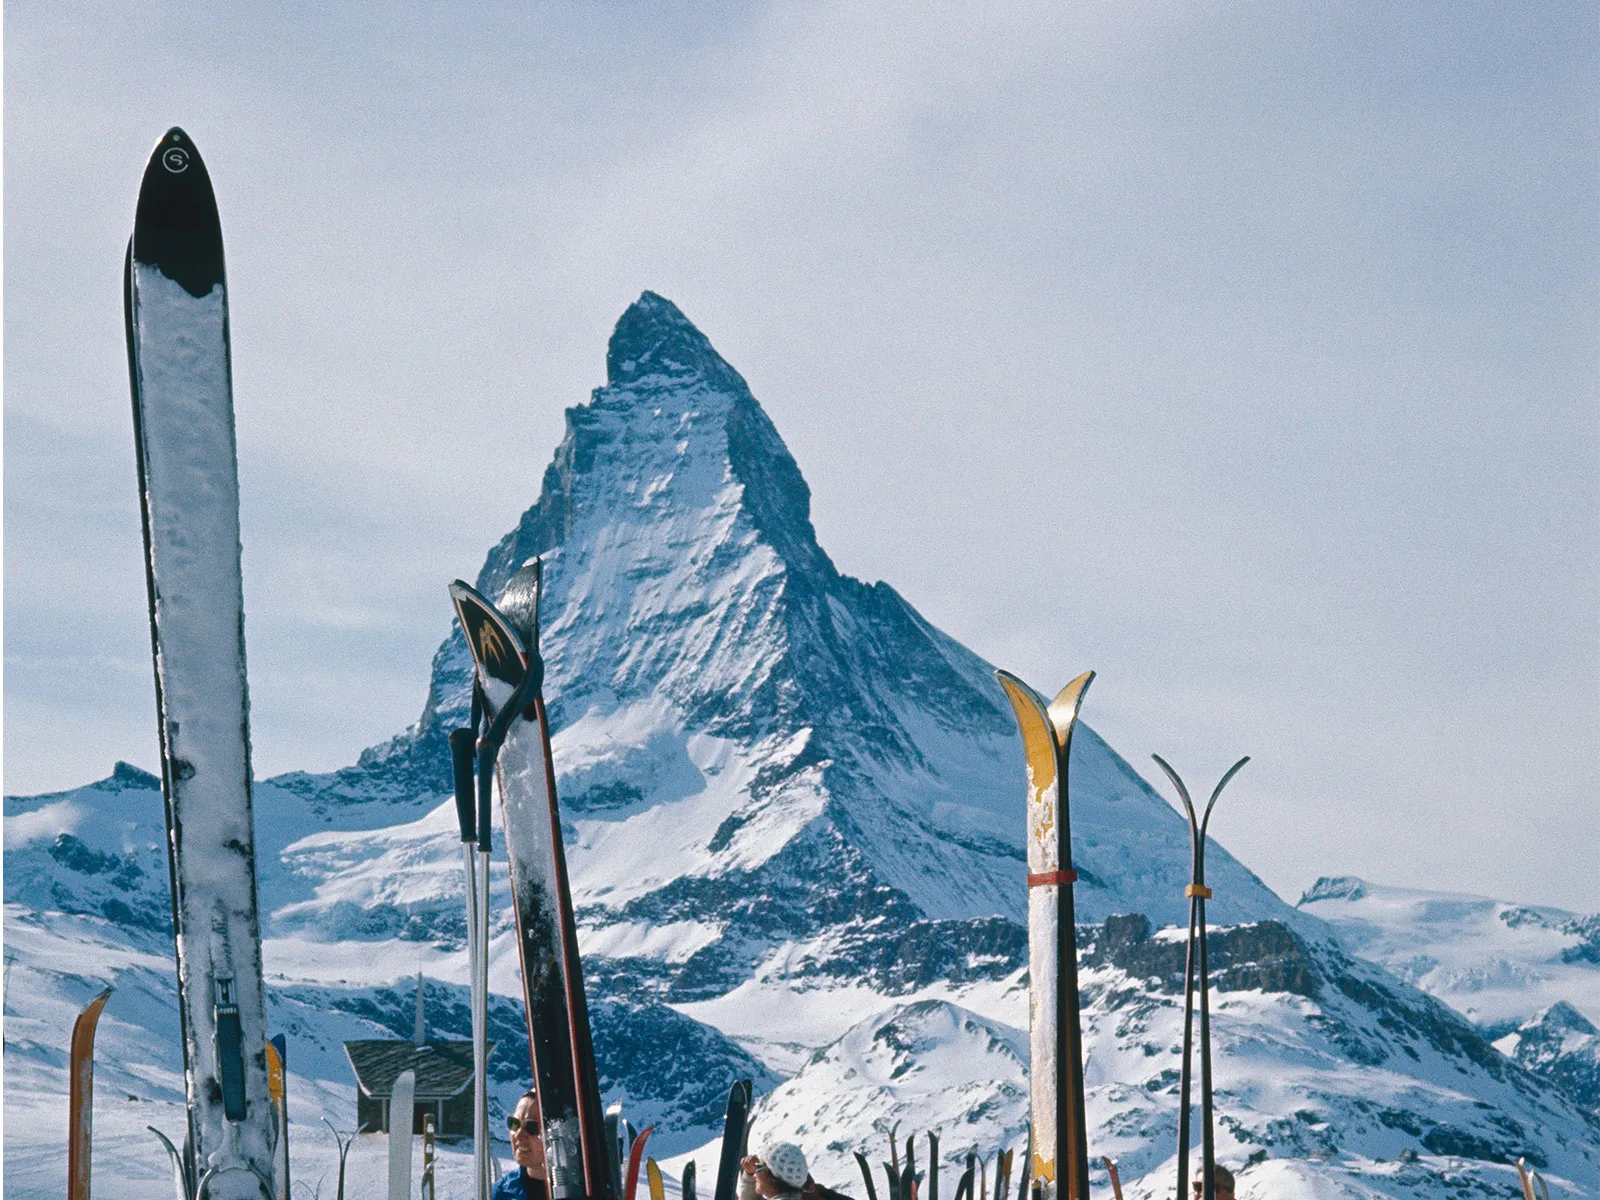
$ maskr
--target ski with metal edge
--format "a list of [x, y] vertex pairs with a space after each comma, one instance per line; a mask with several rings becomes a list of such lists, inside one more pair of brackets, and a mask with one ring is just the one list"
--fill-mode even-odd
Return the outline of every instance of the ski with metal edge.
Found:
[[741, 1171], [741, 1160], [744, 1156], [747, 1139], [747, 1128], [752, 1095], [752, 1085], [750, 1080], [739, 1080], [732, 1085], [727, 1105], [713, 1200], [734, 1200]]
[[696, 1200], [696, 1165], [692, 1159], [684, 1167], [680, 1184], [681, 1200]]
[[[647, 1189], [650, 1200], [665, 1200], [664, 1183], [662, 1173], [655, 1159], [649, 1158], [646, 1163]], [[687, 1196], [692, 1196], [692, 1188], [684, 1193]], [[688, 1172], [686, 1167], [685, 1176]]]
[[[473, 660], [485, 721], [477, 743], [476, 775], [480, 848], [486, 838], [493, 783], [498, 778], [502, 820], [513, 895], [533, 1076], [538, 1099], [552, 1200], [618, 1200], [612, 1177], [561, 830], [543, 689], [544, 665], [538, 650], [539, 561], [531, 560], [509, 583], [497, 606], [461, 580], [451, 584], [450, 593]], [[487, 959], [487, 942], [481, 941], [480, 959]]]
[[1209, 980], [1205, 903], [1213, 894], [1204, 881], [1204, 852], [1209, 818], [1221, 791], [1250, 758], [1241, 758], [1220, 778], [1199, 820], [1184, 782], [1160, 755], [1151, 755], [1177, 789], [1187, 815], [1191, 834], [1191, 883], [1184, 889], [1190, 903], [1185, 972], [1184, 1023], [1181, 1069], [1177, 1164], [1178, 1196], [1187, 1196], [1190, 1131], [1191, 1071], [1195, 992], [1199, 991], [1202, 1125], [1202, 1200], [1215, 1200], [1215, 1162], [1209, 1002]]
[[998, 670], [997, 676], [1016, 714], [1026, 753], [1028, 794], [1026, 807], [1030, 1004], [1030, 1169], [1035, 1197], [1046, 1200], [1088, 1200], [1088, 1162], [1073, 885], [1078, 875], [1072, 866], [1069, 812], [1069, 770], [1071, 741], [1083, 697], [1095, 674], [1092, 670], [1078, 676], [1049, 703], [1014, 675]]
[[648, 1126], [636, 1136], [629, 1152], [626, 1177], [623, 1192], [624, 1200], [635, 1200], [645, 1145], [655, 1127], [653, 1124]]
[[271, 1200], [276, 1135], [268, 1092], [253, 830], [236, 462], [227, 299], [220, 223], [207, 169], [187, 134], [174, 127], [158, 143], [143, 176], [125, 270], [124, 299], [157, 700], [193, 1178], [199, 1200]]
[[108, 987], [91, 1000], [76, 1018], [70, 1040], [69, 1091], [68, 1200], [90, 1200], [91, 1178], [94, 1042], [98, 1019], [113, 990]]

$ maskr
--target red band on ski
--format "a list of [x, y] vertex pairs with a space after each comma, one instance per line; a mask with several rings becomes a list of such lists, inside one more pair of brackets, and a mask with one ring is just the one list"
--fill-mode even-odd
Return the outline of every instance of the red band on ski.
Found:
[[1045, 872], [1027, 874], [1027, 882], [1029, 887], [1040, 886], [1070, 884], [1076, 882], [1078, 875], [1074, 869], [1069, 868]]
[[1213, 895], [1212, 889], [1202, 885], [1190, 884], [1185, 886], [1185, 897], [1197, 898], [1210, 899]]

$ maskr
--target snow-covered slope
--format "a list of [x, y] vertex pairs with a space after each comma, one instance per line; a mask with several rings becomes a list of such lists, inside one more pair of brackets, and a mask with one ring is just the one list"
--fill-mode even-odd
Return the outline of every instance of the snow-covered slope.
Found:
[[[1600, 1166], [1600, 1124], [1496, 1051], [1477, 1029], [1442, 1005], [1331, 944], [1308, 941], [1277, 921], [1212, 930], [1218, 1155], [1240, 1172], [1246, 1196], [1270, 1159], [1314, 1160], [1326, 1183], [1358, 1193], [1404, 1194], [1433, 1187], [1498, 1194], [1509, 1163], [1522, 1154], [1555, 1179], [1589, 1181]], [[818, 1175], [848, 1185], [855, 1171], [849, 1157], [870, 1124], [877, 1161], [888, 1129], [939, 1132], [948, 1172], [973, 1144], [984, 1154], [1026, 1143], [1026, 984], [1019, 974], [1001, 987], [976, 988], [898, 1004], [859, 1022], [813, 1055], [756, 1110], [756, 1124], [792, 1132], [812, 1151]], [[1129, 1196], [1169, 1195], [1173, 1177], [1184, 942], [1181, 929], [1153, 933], [1144, 917], [1126, 917], [1080, 929], [1090, 1147], [1118, 1159]]]
[[1592, 1112], [1600, 1113], [1600, 1038], [1594, 1023], [1600, 1020], [1600, 913], [1586, 916], [1548, 907], [1530, 907], [1474, 896], [1375, 885], [1352, 876], [1320, 878], [1302, 897], [1297, 907], [1332, 924], [1344, 945], [1391, 970], [1473, 1020], [1507, 1055], [1560, 1086]]
[[[796, 1136], [832, 1182], [851, 1185], [848, 1154], [890, 1119], [946, 1126], [947, 1148], [1020, 1136], [1024, 1028], [1023, 754], [990, 666], [929, 625], [890, 587], [841, 576], [815, 540], [802, 475], [741, 378], [672, 304], [648, 292], [623, 315], [610, 342], [607, 384], [574, 410], [536, 502], [488, 556], [476, 584], [490, 596], [530, 554], [545, 556], [544, 648], [567, 845], [605, 1089], [639, 1122], [660, 1122], [652, 1149], [681, 1157], [713, 1136], [730, 1079], [755, 1079], [763, 1128]], [[1338, 951], [1319, 917], [1287, 907], [1220, 846], [1212, 852], [1213, 918], [1274, 934], [1219, 973], [1219, 1077], [1227, 1090], [1224, 1144], [1251, 1194], [1258, 1179], [1296, 1194], [1441, 1195], [1498, 1179], [1486, 1160], [1516, 1151], [1548, 1164], [1557, 1187], [1600, 1196], [1600, 1164], [1574, 1144], [1599, 1129], [1558, 1091], [1518, 1068], [1440, 1006]], [[413, 975], [424, 972], [438, 1031], [466, 1033], [463, 899], [445, 736], [466, 714], [470, 665], [458, 633], [438, 649], [419, 722], [339, 773], [284, 775], [256, 786], [257, 839], [269, 1005], [290, 1040], [291, 1111], [310, 1175], [332, 1152], [321, 1118], [349, 1128], [355, 1099], [342, 1039], [409, 1033]], [[72, 1013], [104, 981], [118, 986], [103, 1026], [105, 1169], [122, 1173], [129, 1196], [165, 1192], [159, 1160], [142, 1124], [179, 1125], [160, 797], [154, 778], [121, 764], [109, 779], [64, 794], [6, 800], [7, 1001], [6, 1183], [23, 1196], [56, 1191], [63, 1170], [64, 1044]], [[1155, 1195], [1175, 1127], [1173, 935], [1115, 921], [1085, 935], [1094, 1151], [1121, 1154], [1140, 1195]], [[1073, 819], [1080, 919], [1089, 924], [1136, 912], [1160, 928], [1183, 920], [1189, 846], [1184, 822], [1091, 728], [1073, 741]], [[527, 1072], [503, 866], [492, 958], [495, 1102], [508, 1107]], [[1376, 1163], [1404, 1146], [1422, 1155], [1415, 1164]]]

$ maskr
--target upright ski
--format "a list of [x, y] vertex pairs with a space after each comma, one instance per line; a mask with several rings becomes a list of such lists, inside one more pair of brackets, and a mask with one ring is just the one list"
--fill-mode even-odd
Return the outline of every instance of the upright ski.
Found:
[[1117, 1162], [1108, 1156], [1102, 1156], [1102, 1162], [1106, 1167], [1114, 1195], [1114, 1200], [1123, 1200], [1123, 1196]]
[[713, 1200], [735, 1200], [741, 1171], [741, 1160], [745, 1154], [749, 1113], [752, 1100], [752, 1085], [750, 1080], [739, 1080], [732, 1085], [727, 1105]]
[[91, 1178], [94, 1042], [98, 1019], [113, 989], [107, 988], [89, 1002], [75, 1020], [70, 1042], [69, 1089], [68, 1200], [90, 1200]]
[[539, 562], [534, 559], [510, 581], [497, 607], [464, 581], [451, 584], [450, 593], [476, 667], [475, 692], [485, 723], [477, 744], [476, 776], [480, 838], [485, 834], [493, 782], [497, 775], [517, 926], [531, 1056], [553, 1200], [617, 1200], [611, 1172], [566, 866], [542, 685], [545, 667], [538, 651]]
[[416, 1073], [412, 1068], [400, 1072], [392, 1087], [389, 1109], [388, 1137], [388, 1200], [410, 1200], [415, 1110]]
[[1191, 882], [1184, 891], [1190, 902], [1185, 971], [1184, 1023], [1180, 1076], [1180, 1103], [1177, 1160], [1178, 1197], [1187, 1197], [1190, 1140], [1191, 1080], [1195, 992], [1199, 992], [1202, 1126], [1202, 1200], [1215, 1200], [1215, 1160], [1209, 1007], [1208, 964], [1205, 903], [1213, 894], [1204, 881], [1204, 851], [1209, 817], [1220, 793], [1235, 774], [1249, 761], [1248, 755], [1234, 764], [1218, 782], [1199, 820], [1184, 782], [1158, 754], [1152, 756], [1177, 789], [1187, 815], [1191, 833]]
[[1071, 739], [1083, 697], [1094, 676], [1093, 670], [1078, 676], [1049, 703], [1016, 677], [999, 670], [999, 680], [1013, 706], [1023, 739], [1028, 771], [1027, 828], [1027, 878], [1029, 901], [1031, 1153], [1030, 1171], [1036, 1197], [1049, 1200], [1088, 1200], [1088, 1163], [1073, 888], [1077, 875], [1071, 864], [1069, 773]]
[[680, 1183], [681, 1200], [696, 1200], [696, 1163], [691, 1159], [684, 1167]]
[[144, 173], [125, 270], [124, 300], [154, 660], [193, 1177], [199, 1200], [271, 1200], [276, 1133], [268, 1090], [253, 832], [236, 465], [227, 301], [220, 223], [207, 170], [188, 135], [174, 127], [159, 142]]
[[623, 1192], [623, 1200], [635, 1200], [645, 1146], [655, 1126], [653, 1124], [648, 1126], [635, 1137], [629, 1152]]

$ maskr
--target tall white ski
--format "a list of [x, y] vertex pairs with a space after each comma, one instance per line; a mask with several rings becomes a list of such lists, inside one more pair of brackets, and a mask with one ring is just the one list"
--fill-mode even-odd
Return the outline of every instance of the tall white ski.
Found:
[[389, 1115], [388, 1148], [388, 1200], [410, 1200], [415, 1106], [416, 1075], [414, 1070], [408, 1069], [400, 1073], [392, 1088]]
[[193, 1177], [199, 1200], [271, 1200], [276, 1133], [268, 1085], [253, 836], [236, 463], [227, 302], [220, 224], [208, 173], [190, 138], [175, 127], [157, 145], [143, 177], [125, 271], [125, 310], [154, 660]]

